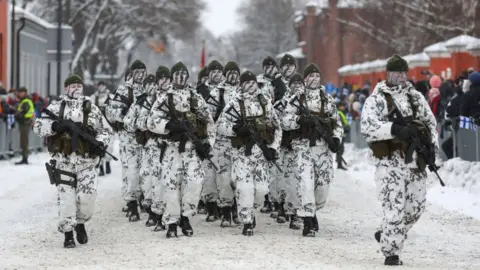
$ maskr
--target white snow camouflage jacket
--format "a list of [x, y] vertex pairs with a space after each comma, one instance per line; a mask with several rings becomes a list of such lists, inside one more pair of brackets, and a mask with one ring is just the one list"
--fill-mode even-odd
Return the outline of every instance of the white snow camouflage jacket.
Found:
[[[387, 118], [388, 112], [386, 99], [383, 93], [389, 93], [393, 100], [394, 104], [399, 110], [404, 118], [413, 115], [408, 96], [411, 95], [414, 106], [417, 108], [417, 119], [424, 122], [430, 130], [432, 135], [432, 141], [435, 145], [436, 151], [438, 151], [438, 137], [436, 129], [436, 121], [426, 100], [421, 93], [416, 90], [409, 82], [403, 87], [388, 87], [384, 81], [377, 84], [372, 94], [366, 100], [362, 110], [361, 119], [361, 131], [362, 135], [367, 142], [390, 140], [394, 138], [391, 132], [392, 123]], [[416, 168], [415, 162], [411, 162], [408, 167]], [[414, 159], [416, 159], [416, 154], [413, 155]]]
[[[110, 140], [113, 134], [113, 131], [101, 112], [99, 108], [92, 103], [91, 109], [88, 120], [88, 125], [94, 128], [97, 133], [95, 139], [105, 145], [109, 145]], [[75, 122], [83, 122], [83, 104], [85, 100], [90, 100], [90, 98], [83, 96], [78, 99], [72, 99], [62, 95], [62, 101], [67, 102], [64, 111], [64, 118], [65, 120], [69, 119]], [[46, 114], [42, 113], [42, 118], [37, 118], [33, 130], [35, 133], [41, 137], [49, 137], [57, 134], [52, 129], [53, 120], [49, 118]], [[92, 159], [79, 156], [75, 154], [65, 157], [59, 154], [55, 155], [52, 154], [52, 158], [58, 161], [78, 164], [92, 161]], [[61, 106], [61, 102], [55, 104], [51, 104], [46, 108], [58, 116]]]
[[[333, 97], [325, 93], [325, 89], [322, 85], [319, 89], [305, 89], [304, 91], [300, 91], [290, 96], [287, 103], [282, 120], [282, 125], [283, 129], [288, 131], [293, 130], [299, 129], [300, 127], [298, 120], [300, 116], [300, 110], [294, 106], [299, 106], [299, 99], [301, 94], [304, 93], [305, 95], [305, 102], [304, 106], [311, 112], [318, 113], [321, 111], [321, 93], [325, 99], [325, 105], [324, 112], [326, 117], [333, 119], [336, 123], [339, 121], [339, 117], [335, 102]], [[337, 125], [333, 131], [333, 137], [341, 140], [343, 133], [343, 128], [344, 127]], [[294, 144], [299, 143], [300, 140], [296, 139], [291, 143]], [[321, 140], [321, 143], [326, 144], [325, 140]], [[306, 139], [303, 140], [307, 141]]]
[[112, 99], [109, 100], [108, 105], [106, 109], [106, 116], [108, 120], [112, 123], [119, 122], [123, 123], [123, 119], [126, 116], [122, 114], [122, 109], [128, 105], [121, 101], [120, 96], [128, 98], [128, 87], [133, 87], [133, 104], [135, 104], [137, 97], [141, 95], [144, 91], [143, 87], [139, 84], [135, 84], [132, 86], [125, 84], [121, 84], [116, 89]]
[[[163, 135], [167, 135], [170, 131], [166, 128], [166, 124], [171, 120], [168, 111], [168, 94], [173, 94], [173, 102], [175, 106], [175, 110], [179, 112], [191, 112], [190, 106], [192, 97], [197, 100], [197, 108], [193, 108], [197, 112], [197, 117], [200, 117], [206, 121], [207, 125], [207, 129], [208, 143], [213, 147], [215, 140], [215, 134], [216, 130], [212, 115], [210, 113], [208, 106], [203, 98], [196, 92], [194, 88], [188, 87], [181, 89], [175, 89], [170, 85], [165, 94], [158, 95], [156, 100], [152, 107], [147, 119], [147, 129], [157, 134]], [[192, 147], [192, 142], [187, 142], [187, 147]]]
[[[217, 123], [217, 133], [223, 137], [235, 137], [236, 133], [233, 131], [233, 127], [239, 119], [234, 118], [231, 114], [237, 116], [233, 110], [232, 107], [240, 114], [240, 109], [239, 100], [244, 100], [246, 117], [257, 117], [262, 115], [263, 113], [262, 107], [257, 97], [262, 93], [259, 88], [254, 94], [250, 95], [251, 94], [240, 93], [235, 96], [225, 107]], [[271, 103], [268, 101], [265, 107], [266, 113], [265, 111], [266, 124], [275, 127], [274, 140], [268, 147], [275, 149], [278, 153], [282, 136], [282, 131], [280, 125], [280, 121]], [[225, 112], [230, 111], [229, 115]]]
[[123, 121], [125, 128], [126, 132], [135, 132], [137, 129], [143, 131], [147, 131], [147, 120], [152, 107], [156, 100], [157, 96], [151, 96], [147, 97], [143, 102], [143, 104], [139, 104], [137, 103], [133, 104], [125, 116]]
[[275, 98], [275, 89], [273, 85], [272, 84], [272, 79], [271, 79], [267, 77], [263, 74], [261, 74], [257, 76], [257, 83], [261, 85], [260, 90], [261, 92], [267, 99], [272, 100]]

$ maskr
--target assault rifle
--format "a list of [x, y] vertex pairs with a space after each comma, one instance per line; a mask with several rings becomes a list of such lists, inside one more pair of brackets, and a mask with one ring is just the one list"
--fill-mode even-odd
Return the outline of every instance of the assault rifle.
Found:
[[[423, 157], [429, 170], [435, 173], [439, 180], [441, 186], [446, 186], [438, 173], [438, 169], [441, 168], [435, 164], [435, 155], [434, 144], [431, 142], [430, 131], [427, 125], [423, 122], [421, 123], [428, 132], [419, 132], [418, 128], [416, 128], [415, 136], [408, 140], [408, 145], [409, 145], [405, 155], [405, 163], [407, 164], [413, 162], [413, 153], [415, 152], [419, 155]], [[392, 111], [388, 114], [390, 116], [395, 114], [396, 120], [399, 124], [406, 125], [413, 125], [417, 127], [419, 123], [417, 124], [410, 120], [405, 119], [397, 107], [394, 107]]]
[[[310, 146], [313, 146], [317, 137], [324, 140], [327, 144], [330, 150], [335, 144], [333, 137], [327, 132], [331, 127], [327, 127], [325, 123], [316, 117], [313, 116], [308, 108], [307, 108], [302, 104], [297, 96], [289, 102], [290, 104], [297, 108], [304, 117], [312, 119], [314, 122], [315, 135], [310, 140]], [[342, 156], [338, 156], [343, 164], [348, 165]], [[298, 105], [294, 103], [298, 100]]]
[[[235, 119], [240, 122], [242, 122], [243, 125], [248, 128], [250, 134], [250, 138], [254, 144], [256, 144], [261, 150], [264, 155], [268, 149], [268, 147], [262, 140], [260, 136], [260, 134], [251, 128], [246, 121], [245, 116], [237, 111], [233, 106], [224, 112], [227, 114], [231, 116]], [[275, 160], [271, 161], [268, 161], [274, 164], [280, 173], [283, 173], [283, 171]], [[230, 109], [234, 111], [236, 115], [230, 114]]]
[[[98, 149], [104, 155], [106, 154], [112, 157], [113, 160], [118, 161], [118, 158], [113, 155], [106, 150], [107, 146], [96, 140], [95, 137], [89, 134], [83, 130], [74, 122], [70, 120], [63, 120], [67, 123], [68, 129], [72, 135], [72, 152], [75, 152], [77, 149], [77, 141], [79, 137], [89, 143], [94, 149]], [[51, 119], [55, 121], [62, 121], [58, 116], [46, 108], [41, 111], [44, 113]]]

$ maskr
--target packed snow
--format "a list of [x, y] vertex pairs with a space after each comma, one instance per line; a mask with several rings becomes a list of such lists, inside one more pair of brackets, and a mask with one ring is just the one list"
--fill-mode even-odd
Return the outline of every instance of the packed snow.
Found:
[[[337, 171], [326, 207], [317, 213], [319, 219], [320, 231], [315, 238], [301, 237], [301, 231], [291, 231], [286, 224], [280, 225], [266, 215], [258, 213], [256, 233], [252, 238], [241, 235], [241, 227], [220, 229], [219, 222], [206, 223], [203, 214], [194, 218], [192, 223], [195, 233], [191, 239], [180, 235], [178, 239], [165, 239], [165, 232], [155, 232], [144, 226], [146, 215], [138, 223], [129, 223], [120, 209], [125, 205], [120, 196], [121, 175], [119, 162], [114, 164], [112, 175], [100, 178], [95, 216], [86, 226], [90, 237], [88, 245], [78, 245], [73, 249], [63, 249], [63, 235], [56, 231], [56, 188], [49, 183], [44, 164], [49, 159], [45, 153], [32, 156], [30, 166], [13, 166], [14, 161], [0, 162], [0, 169], [2, 173], [0, 195], [0, 268], [7, 269], [133, 269], [345, 269], [392, 269], [383, 265], [383, 257], [372, 235], [379, 225], [381, 214], [380, 204], [376, 198], [376, 188], [373, 179], [375, 168], [369, 160], [369, 149], [358, 150], [347, 144], [345, 158], [349, 165], [349, 172]], [[447, 186], [442, 188], [432, 174], [429, 178], [429, 190], [427, 211], [409, 233], [402, 256], [404, 263], [403, 269], [480, 269], [480, 182], [478, 178], [480, 163], [471, 163], [455, 159], [444, 163], [440, 173]]]

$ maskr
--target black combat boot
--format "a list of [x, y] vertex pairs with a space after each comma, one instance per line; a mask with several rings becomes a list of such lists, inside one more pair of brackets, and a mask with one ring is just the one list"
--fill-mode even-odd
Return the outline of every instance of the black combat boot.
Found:
[[340, 162], [339, 164], [338, 162], [337, 169], [345, 170], [345, 171], [349, 170], [345, 167], [344, 167], [342, 162]]
[[143, 202], [145, 199], [144, 195], [145, 194], [141, 193], [138, 199], [138, 204], [140, 208], [140, 210], [143, 214], [144, 213], [146, 212], [146, 210], [143, 206]]
[[284, 203], [280, 203], [279, 206], [278, 210], [277, 223], [282, 224], [286, 222], [287, 221], [287, 217], [284, 209]]
[[316, 214], [313, 218], [313, 227], [315, 232], [318, 232], [319, 231], [319, 227], [318, 220], [316, 216]]
[[389, 256], [385, 258], [385, 260], [384, 264], [390, 266], [396, 266], [403, 265], [403, 262], [400, 260], [398, 255], [393, 255], [395, 256]]
[[88, 241], [88, 236], [86, 231], [85, 228], [84, 224], [77, 224], [75, 228], [76, 236], [77, 240], [79, 244], [86, 244]]
[[271, 213], [272, 211], [272, 205], [270, 201], [269, 202], [269, 198], [268, 193], [266, 196], [265, 194], [265, 199], [263, 208], [261, 208], [260, 212], [263, 213]]
[[14, 165], [27, 165], [29, 164], [28, 161], [27, 157], [22, 157], [23, 158], [19, 161], [14, 163], [16, 164]]
[[209, 222], [213, 222], [216, 220], [217, 212], [217, 206], [215, 202], [207, 202], [206, 206], [207, 212], [207, 216], [206, 221]]
[[379, 243], [380, 243], [382, 231], [380, 230], [376, 231], [374, 234], [375, 240]]
[[220, 226], [223, 227], [231, 226], [232, 224], [232, 211], [231, 207], [225, 207], [221, 208], [223, 218], [222, 219]]
[[166, 228], [162, 221], [162, 219], [163, 215], [156, 215], [156, 227], [154, 229], [155, 232], [162, 231], [164, 231]]
[[128, 209], [128, 202], [127, 205], [126, 205], [122, 208], [122, 212], [127, 213], [126, 216], [127, 218], [129, 216]]
[[238, 225], [241, 223], [238, 216], [238, 210], [236, 200], [235, 198], [232, 206], [232, 219], [235, 224]]
[[99, 168], [99, 172], [98, 176], [104, 176], [105, 175], [103, 165], [100, 165]]
[[301, 219], [296, 215], [290, 215], [290, 222], [289, 229], [296, 230], [302, 229], [301, 228]]
[[147, 228], [148, 227], [151, 227], [156, 225], [157, 223], [157, 218], [158, 218], [156, 214], [152, 212], [151, 207], [152, 206], [148, 206], [147, 208], [146, 206], [146, 211], [148, 214], [149, 215], [147, 220], [145, 224]]
[[73, 231], [69, 231], [64, 233], [65, 237], [64, 244], [64, 248], [74, 248], [76, 246], [73, 235]]
[[203, 200], [200, 200], [197, 207], [198, 211], [197, 209], [198, 214], [207, 214], [207, 211], [206, 206]]
[[270, 212], [270, 217], [273, 218], [277, 218], [278, 216], [279, 207], [279, 203], [278, 202], [274, 202], [273, 204], [273, 208], [271, 214]]
[[245, 236], [253, 236], [254, 234], [254, 230], [253, 230], [254, 228], [253, 224], [244, 224], [244, 227], [242, 233]]
[[178, 237], [177, 234], [177, 224], [175, 223], [168, 225], [168, 229], [166, 235], [167, 238]]
[[179, 224], [181, 228], [182, 233], [186, 236], [187, 236], [191, 237], [193, 234], [193, 229], [189, 221], [189, 218], [187, 217], [181, 216], [180, 220], [180, 224]]
[[302, 235], [306, 237], [315, 237], [314, 222], [314, 218], [312, 217], [304, 217], [303, 222], [304, 225]]
[[128, 210], [127, 215], [129, 217], [129, 221], [131, 222], [135, 222], [139, 220], [140, 220], [140, 215], [138, 211], [138, 204], [136, 200], [135, 200], [127, 203]]
[[106, 174], [110, 174], [111, 172], [110, 162], [105, 162], [105, 172]]

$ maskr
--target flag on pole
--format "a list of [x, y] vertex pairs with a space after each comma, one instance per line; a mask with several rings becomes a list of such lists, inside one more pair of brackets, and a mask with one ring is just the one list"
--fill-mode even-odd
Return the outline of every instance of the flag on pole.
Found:
[[205, 65], [205, 39], [204, 41], [203, 39], [202, 44], [201, 59], [200, 68], [203, 68]]

